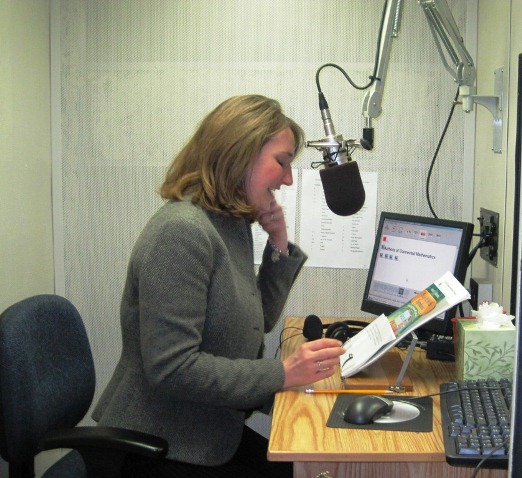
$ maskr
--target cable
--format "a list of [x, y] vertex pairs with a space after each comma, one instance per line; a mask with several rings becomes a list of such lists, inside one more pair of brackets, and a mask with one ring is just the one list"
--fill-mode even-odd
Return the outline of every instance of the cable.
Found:
[[[354, 88], [360, 90], [364, 90], [370, 87], [374, 83], [377, 78], [373, 75], [370, 76], [370, 81], [367, 85], [359, 86], [355, 83], [344, 69], [338, 65], [333, 63], [327, 63], [319, 67], [316, 73], [316, 82], [318, 93], [322, 93], [319, 80], [319, 75], [322, 70], [327, 67], [331, 67], [335, 68], [340, 71], [350, 84]], [[374, 71], [375, 74], [375, 68]]]
[[467, 262], [466, 269], [469, 267], [477, 252], [481, 248], [489, 245], [489, 241], [492, 237], [492, 234], [489, 232], [484, 232], [481, 234], [474, 234], [472, 235], [476, 237], [480, 237], [480, 238], [478, 242], [469, 253]]
[[486, 240], [488, 239], [481, 235], [480, 234], [480, 239], [476, 246], [470, 251], [468, 258], [468, 266], [470, 265], [475, 256], [477, 251], [485, 245], [486, 245]]
[[476, 478], [476, 477], [482, 466], [490, 457], [494, 456], [494, 453], [499, 450], [505, 447], [509, 440], [505, 439], [502, 444], [500, 444], [491, 450], [476, 466], [470, 478]]
[[436, 159], [445, 136], [453, 115], [456, 104], [459, 94], [459, 90], [457, 90], [451, 109], [444, 128], [440, 138], [429, 168], [426, 184], [426, 196], [429, 208], [432, 214], [435, 218], [439, 218], [438, 217], [433, 208], [430, 198], [429, 188], [431, 176]]
[[[279, 344], [275, 352], [274, 358], [277, 358], [278, 354], [278, 353], [281, 349], [283, 343], [288, 340], [297, 336], [298, 336], [302, 335], [302, 330], [301, 328], [295, 327], [286, 327], [281, 330], [279, 338]], [[292, 335], [288, 337], [283, 340], [282, 338], [284, 331], [290, 329], [300, 330], [301, 332], [301, 333]]]
[[[436, 396], [440, 396], [463, 391], [468, 391], [477, 390], [477, 387], [469, 387], [465, 388], [457, 388], [433, 393], [419, 396], [407, 396], [407, 398], [413, 400], [426, 398]], [[481, 390], [503, 390], [509, 387], [498, 385], [500, 386], [489, 386], [481, 387]]]
[[381, 43], [385, 14], [388, 1], [389, 0], [385, 0], [379, 28], [377, 46], [374, 62], [374, 67], [372, 75], [370, 77], [370, 82], [366, 85], [362, 86], [358, 86], [350, 77], [343, 68], [333, 63], [327, 63], [323, 65], [317, 70], [316, 75], [316, 83], [318, 92], [321, 93], [321, 89], [319, 79], [319, 75], [323, 68], [328, 67], [332, 67], [338, 69], [343, 75], [351, 85], [354, 88], [360, 90], [365, 90], [373, 85], [376, 80], [380, 80], [376, 75], [380, 59], [379, 55], [380, 53], [380, 43]]

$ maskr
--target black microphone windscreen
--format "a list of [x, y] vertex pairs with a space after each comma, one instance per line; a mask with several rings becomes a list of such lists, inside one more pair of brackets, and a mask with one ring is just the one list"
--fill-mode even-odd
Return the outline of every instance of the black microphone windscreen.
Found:
[[306, 317], [304, 322], [303, 329], [303, 336], [309, 340], [316, 340], [321, 338], [323, 334], [323, 325], [320, 319], [317, 315], [311, 314]]
[[360, 210], [364, 204], [365, 200], [365, 192], [358, 166], [356, 162], [352, 161], [339, 165], [333, 166], [320, 170], [320, 175], [323, 187], [326, 202], [330, 210], [336, 214], [342, 216], [348, 216], [354, 214]]

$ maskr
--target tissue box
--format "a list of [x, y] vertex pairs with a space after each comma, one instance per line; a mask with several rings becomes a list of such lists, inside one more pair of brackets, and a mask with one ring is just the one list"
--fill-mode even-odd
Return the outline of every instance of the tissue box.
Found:
[[460, 380], [471, 380], [493, 378], [497, 380], [503, 378], [512, 379], [515, 359], [516, 335], [516, 329], [512, 324], [504, 325], [499, 328], [479, 328], [475, 320], [463, 319], [457, 319], [456, 338], [456, 377]]

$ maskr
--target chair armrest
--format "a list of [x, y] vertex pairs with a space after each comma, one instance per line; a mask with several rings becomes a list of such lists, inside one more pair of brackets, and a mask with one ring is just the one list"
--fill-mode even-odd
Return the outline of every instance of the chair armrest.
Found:
[[151, 458], [161, 458], [167, 455], [168, 449], [168, 442], [160, 437], [137, 431], [118, 428], [98, 426], [90, 427], [77, 427], [69, 429], [55, 430], [47, 433], [45, 437], [39, 442], [40, 450], [47, 450], [59, 448], [78, 449], [87, 448], [110, 449], [119, 451], [125, 453], [137, 454]]

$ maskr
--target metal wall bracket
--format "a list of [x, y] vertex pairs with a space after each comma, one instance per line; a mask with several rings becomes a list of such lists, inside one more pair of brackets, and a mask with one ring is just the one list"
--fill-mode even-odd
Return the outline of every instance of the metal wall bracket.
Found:
[[492, 150], [496, 153], [501, 153], [502, 151], [503, 120], [502, 116], [503, 112], [504, 72], [504, 67], [500, 67], [495, 70], [494, 96], [486, 96], [470, 95], [474, 103], [480, 104], [488, 109], [491, 113], [493, 117], [493, 145]]

